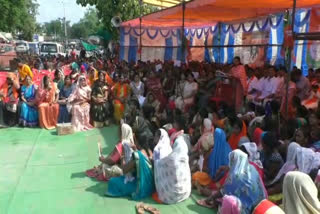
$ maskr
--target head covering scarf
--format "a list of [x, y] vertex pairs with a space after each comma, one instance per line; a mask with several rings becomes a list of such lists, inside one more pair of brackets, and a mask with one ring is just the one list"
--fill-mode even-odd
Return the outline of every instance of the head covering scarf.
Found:
[[244, 137], [241, 137], [238, 144], [238, 148], [240, 148], [243, 144], [248, 143], [250, 142], [249, 138], [246, 136], [242, 136]]
[[169, 155], [172, 151], [172, 148], [170, 144], [170, 139], [167, 132], [163, 129], [159, 129], [161, 133], [161, 135], [159, 141], [155, 147], [153, 153], [153, 160], [155, 161], [160, 160], [165, 157]]
[[297, 152], [299, 147], [300, 149], [300, 145], [294, 142], [293, 142], [289, 144], [287, 154], [286, 161], [285, 163], [280, 170], [277, 175], [274, 179], [270, 184], [270, 185], [278, 181], [282, 176], [287, 174], [287, 173], [296, 169], [297, 168], [296, 166]]
[[283, 188], [283, 201], [285, 213], [306, 214], [306, 213], [311, 214], [320, 214], [320, 203], [318, 199], [318, 191], [315, 185], [312, 180], [307, 174], [301, 172], [295, 171], [287, 173], [284, 179]]
[[263, 167], [262, 162], [260, 160], [260, 154], [259, 152], [256, 144], [251, 142], [247, 142], [249, 143], [245, 143], [241, 145], [244, 146], [246, 150], [249, 155], [248, 157], [249, 161], [253, 162], [254, 163], [260, 168], [262, 169]]
[[230, 167], [228, 178], [227, 178], [223, 188], [221, 191], [223, 195], [227, 194], [229, 195], [233, 195], [239, 198], [242, 204], [242, 213], [250, 214], [256, 205], [267, 197], [266, 193], [265, 193], [263, 184], [259, 175], [256, 169], [249, 163], [247, 154], [238, 149], [237, 149], [230, 153], [229, 158], [229, 169]]
[[307, 174], [311, 172], [311, 170], [318, 168], [319, 168], [320, 164], [320, 153], [316, 152], [315, 152], [311, 149], [302, 147], [298, 147], [300, 148], [297, 148], [297, 161], [298, 171], [303, 172]]
[[261, 146], [261, 142], [263, 130], [259, 128], [256, 128], [254, 131], [253, 136], [253, 140], [257, 145], [259, 147]]
[[202, 134], [197, 143], [195, 147], [199, 151], [201, 147], [204, 151], [209, 151], [214, 144], [214, 136], [213, 134], [214, 128], [210, 119], [206, 118], [205, 118], [203, 122], [203, 130]]
[[[133, 144], [134, 144], [133, 135], [131, 127], [127, 124], [123, 123], [121, 126], [121, 142], [123, 146], [124, 152], [124, 161], [126, 164], [129, 163], [132, 158], [134, 151], [132, 148]], [[124, 182], [126, 183], [134, 180], [134, 178], [131, 173], [127, 173], [125, 176], [125, 178]]]
[[230, 146], [226, 140], [226, 136], [224, 131], [220, 128], [216, 128], [214, 135], [214, 147], [209, 157], [209, 173], [211, 177], [211, 178], [215, 178], [217, 170], [222, 166], [225, 166], [229, 164], [229, 154], [231, 150]]
[[222, 204], [219, 209], [219, 213], [222, 214], [241, 214], [242, 205], [240, 200], [236, 197], [231, 195], [225, 195], [222, 199]]

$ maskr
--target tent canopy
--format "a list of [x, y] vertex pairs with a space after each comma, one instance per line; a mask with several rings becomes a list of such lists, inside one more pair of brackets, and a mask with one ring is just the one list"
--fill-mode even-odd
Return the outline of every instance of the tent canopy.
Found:
[[[230, 23], [236, 23], [240, 21], [249, 21], [261, 17], [282, 12], [293, 7], [293, 0], [196, 0], [185, 3], [185, 27], [196, 27], [211, 26], [215, 23], [219, 22]], [[158, 27], [175, 27], [182, 26], [182, 18], [183, 14], [182, 9], [182, 4], [153, 13], [147, 15], [142, 17], [142, 27], [147, 27], [149, 28], [153, 26]], [[320, 5], [320, 0], [297, 0], [297, 8], [309, 8], [316, 5]], [[132, 27], [139, 27], [139, 18], [136, 19], [130, 20], [122, 23], [123, 27], [131, 26]]]

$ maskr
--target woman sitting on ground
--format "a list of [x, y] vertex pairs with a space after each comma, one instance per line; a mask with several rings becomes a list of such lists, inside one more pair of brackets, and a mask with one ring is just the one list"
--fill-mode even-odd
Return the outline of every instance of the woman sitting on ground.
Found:
[[277, 149], [278, 145], [277, 139], [275, 135], [271, 132], [264, 132], [262, 135], [262, 142], [261, 142], [263, 149], [261, 152], [261, 161], [263, 165], [264, 170], [265, 178], [264, 180], [267, 182], [273, 180], [276, 176], [284, 163], [282, 157], [278, 151]]
[[105, 125], [109, 125], [109, 118], [111, 117], [110, 112], [110, 105], [108, 100], [109, 92], [108, 87], [105, 80], [105, 75], [103, 72], [99, 72], [99, 79], [95, 81], [95, 82], [92, 89], [91, 97], [92, 101], [91, 106], [91, 118], [93, 121], [94, 127], [99, 128], [103, 127]]
[[105, 194], [106, 196], [117, 197], [122, 197], [131, 196], [135, 200], [139, 200], [150, 196], [154, 191], [154, 180], [152, 168], [152, 164], [148, 158], [149, 154], [150, 147], [148, 146], [148, 142], [141, 142], [143, 148], [147, 148], [140, 151], [136, 149], [134, 142], [125, 141], [122, 144], [124, 155], [124, 159], [121, 167], [124, 175], [119, 177], [114, 177], [109, 180], [107, 192]]
[[64, 86], [64, 74], [62, 70], [60, 69], [56, 69], [54, 74], [54, 78], [53, 82], [56, 84], [56, 88], [60, 90], [62, 90]]
[[[237, 149], [230, 153], [229, 172], [228, 176], [224, 185], [222, 189], [211, 196], [207, 199], [198, 201], [198, 204], [209, 207], [218, 207], [218, 203], [222, 201], [222, 204], [225, 204], [229, 198], [223, 197], [227, 195], [236, 197], [238, 199], [238, 209], [240, 209], [242, 213], [250, 214], [256, 206], [263, 200], [268, 197], [264, 191], [264, 187], [258, 172], [254, 167], [249, 163], [247, 154]], [[227, 213], [233, 213], [229, 209]]]
[[231, 121], [232, 127], [232, 133], [228, 140], [229, 143], [232, 150], [234, 150], [238, 148], [238, 144], [239, 144], [241, 138], [246, 136], [247, 134], [247, 129], [245, 124], [242, 120], [237, 117], [233, 120], [235, 121]]
[[132, 92], [132, 96], [136, 99], [137, 99], [141, 107], [143, 104], [145, 99], [144, 94], [145, 88], [144, 84], [140, 79], [140, 78], [139, 74], [135, 74], [134, 77], [134, 81], [131, 82], [130, 85]]
[[[214, 145], [214, 128], [210, 119], [206, 118], [203, 121], [203, 123], [201, 131], [201, 136], [198, 140], [196, 144], [193, 148], [192, 153], [190, 157], [191, 169], [192, 167], [191, 171], [194, 171], [195, 169], [199, 169], [198, 164], [199, 166], [198, 162], [201, 155], [206, 161], [208, 157], [210, 153], [210, 152]], [[203, 168], [202, 165], [201, 168]]]
[[92, 169], [86, 171], [86, 173], [89, 177], [93, 177], [97, 179], [98, 180], [107, 180], [111, 178], [111, 177], [115, 177], [123, 175], [123, 172], [121, 166], [121, 162], [124, 155], [124, 151], [123, 146], [124, 144], [129, 143], [130, 145], [134, 142], [132, 130], [130, 126], [124, 123], [121, 125], [120, 134], [120, 141], [116, 144], [114, 149], [113, 150], [107, 157], [102, 156], [98, 159], [102, 164], [99, 166]]
[[92, 129], [92, 125], [90, 123], [90, 104], [89, 104], [91, 97], [91, 90], [87, 83], [85, 76], [81, 75], [79, 78], [77, 85], [75, 89], [72, 93], [68, 99], [68, 104], [72, 106], [72, 111], [71, 109], [72, 117], [72, 125], [75, 131], [84, 131]]
[[192, 73], [189, 73], [187, 76], [187, 80], [186, 84], [185, 84], [182, 92], [182, 96], [177, 98], [175, 101], [175, 104], [176, 108], [177, 108], [184, 112], [188, 112], [187, 111], [191, 106], [195, 104], [195, 97], [197, 93], [198, 89], [198, 85]]
[[13, 126], [17, 123], [17, 107], [19, 99], [19, 95], [18, 91], [20, 88], [19, 81], [16, 75], [15, 74], [10, 72], [7, 76], [6, 82], [0, 87], [0, 127]]
[[57, 102], [59, 98], [59, 94], [58, 90], [53, 82], [51, 81], [49, 76], [44, 76], [42, 82], [41, 81], [41, 86], [38, 91], [38, 98], [39, 106], [38, 104], [40, 128], [50, 129], [54, 129], [56, 126], [59, 114], [59, 105]]
[[58, 104], [59, 102], [59, 112], [58, 123], [70, 123], [71, 121], [71, 116], [69, 111], [67, 107], [67, 103], [68, 99], [71, 94], [73, 90], [71, 78], [68, 74], [68, 76], [65, 76], [64, 83], [64, 87], [60, 90]]
[[283, 184], [283, 199], [284, 209], [285, 213], [290, 213], [303, 214], [307, 213], [314, 214], [320, 213], [320, 203], [318, 197], [318, 192], [317, 188], [312, 180], [308, 175], [297, 171], [293, 171], [295, 172], [290, 172], [285, 176]]
[[183, 135], [184, 119], [177, 117], [172, 127], [176, 130], [176, 133], [171, 136], [171, 142], [173, 151], [167, 156], [157, 161], [156, 166], [158, 168], [154, 170], [157, 174], [155, 176], [155, 182], [156, 184], [158, 197], [161, 202], [168, 204], [175, 204], [179, 202], [183, 201], [189, 197], [191, 193], [191, 176], [190, 172], [188, 150], [188, 146]]
[[37, 126], [39, 122], [38, 115], [38, 110], [36, 106], [36, 102], [37, 86], [32, 83], [32, 77], [28, 76], [27, 75], [25, 79], [25, 83], [26, 84], [21, 87], [21, 103], [22, 101], [20, 113], [19, 124], [24, 127], [33, 127]]

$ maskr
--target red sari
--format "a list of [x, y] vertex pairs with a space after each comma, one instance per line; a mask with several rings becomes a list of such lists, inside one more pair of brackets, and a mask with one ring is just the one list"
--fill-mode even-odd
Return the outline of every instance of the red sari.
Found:
[[148, 78], [148, 80], [146, 82], [146, 87], [148, 91], [154, 94], [156, 99], [161, 103], [161, 108], [159, 109], [163, 109], [166, 106], [167, 100], [163, 92], [162, 84], [161, 83], [160, 79], [156, 77], [151, 77], [153, 78]]

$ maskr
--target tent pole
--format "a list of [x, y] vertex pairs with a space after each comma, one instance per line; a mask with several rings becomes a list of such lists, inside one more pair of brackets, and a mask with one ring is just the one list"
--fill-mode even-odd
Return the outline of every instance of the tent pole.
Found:
[[141, 62], [142, 56], [142, 0], [139, 0], [139, 4], [140, 8], [139, 7], [140, 11], [139, 24], [140, 33], [139, 40], [140, 47], [138, 48], [140, 49], [139, 52], [139, 58]]
[[[289, 47], [288, 49], [289, 53], [288, 54], [287, 65], [288, 77], [286, 81], [286, 87], [285, 108], [285, 114], [287, 120], [288, 118], [288, 96], [289, 84], [291, 77], [291, 72], [290, 72], [292, 60], [291, 58], [292, 52], [292, 47]], [[296, 0], [293, 0], [293, 4], [292, 17], [292, 22], [291, 31], [293, 39], [293, 44], [295, 40], [294, 29], [295, 22], [296, 6]], [[289, 15], [290, 13], [288, 9], [287, 14], [288, 14], [288, 18], [289, 20]]]
[[183, 62], [183, 59], [186, 57], [184, 56], [185, 50], [184, 32], [185, 28], [185, 1], [183, 0], [182, 3], [182, 25], [181, 40], [181, 62]]

